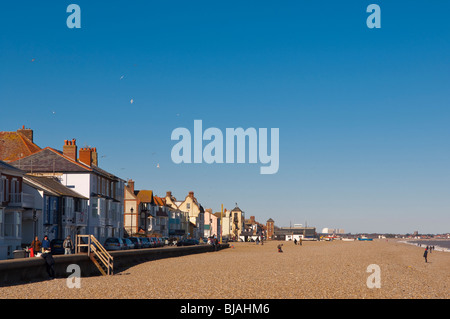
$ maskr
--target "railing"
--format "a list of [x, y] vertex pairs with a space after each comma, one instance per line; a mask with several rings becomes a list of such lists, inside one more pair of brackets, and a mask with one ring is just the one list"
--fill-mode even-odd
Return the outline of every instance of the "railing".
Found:
[[19, 193], [10, 193], [9, 196], [9, 204], [10, 206], [19, 207], [26, 207], [30, 208], [34, 207], [34, 196], [26, 193], [21, 192]]
[[76, 216], [76, 223], [78, 226], [87, 225], [87, 221], [86, 218], [87, 214], [83, 212], [75, 212]]
[[12, 206], [19, 206], [21, 207], [23, 205], [22, 200], [22, 193], [10, 193], [9, 196], [9, 205]]
[[103, 275], [113, 275], [113, 258], [108, 252], [98, 241], [93, 235], [77, 235], [76, 240], [76, 252], [80, 253], [82, 247], [87, 247], [87, 254]]

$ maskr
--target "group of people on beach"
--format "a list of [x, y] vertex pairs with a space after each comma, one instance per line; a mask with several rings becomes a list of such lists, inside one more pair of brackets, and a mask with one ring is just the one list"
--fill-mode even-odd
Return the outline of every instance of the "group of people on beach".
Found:
[[[302, 245], [302, 237], [301, 239], [300, 237], [298, 242], [296, 238], [294, 238], [294, 245]], [[283, 252], [282, 248], [283, 244], [281, 244], [277, 246], [278, 252]]]
[[[50, 242], [47, 235], [45, 235], [41, 243], [37, 235], [34, 240], [31, 242], [30, 249], [30, 250], [33, 254], [49, 252], [51, 251]], [[71, 235], [67, 236], [63, 242], [63, 246], [65, 251], [65, 254], [72, 254], [72, 251], [74, 247], [73, 243], [70, 236]]]
[[[54, 279], [56, 276], [54, 267], [55, 263], [51, 249], [50, 242], [47, 235], [45, 235], [41, 243], [37, 235], [31, 244], [30, 251], [32, 253], [31, 257], [40, 253], [40, 257], [41, 257], [45, 260], [47, 273], [51, 279]], [[73, 243], [70, 237], [71, 236], [67, 236], [63, 243], [64, 250], [66, 255], [71, 254], [74, 247]]]

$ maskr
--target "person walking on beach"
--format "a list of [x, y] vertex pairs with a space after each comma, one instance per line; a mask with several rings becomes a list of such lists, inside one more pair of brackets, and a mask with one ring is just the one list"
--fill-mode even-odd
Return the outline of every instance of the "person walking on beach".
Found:
[[294, 245], [297, 245], [297, 239], [295, 237], [294, 241]]
[[428, 248], [429, 247], [427, 247], [424, 252], [423, 256], [425, 259], [426, 264], [427, 262]]
[[64, 249], [65, 247], [65, 255], [73, 253], [72, 252], [73, 244], [71, 240], [70, 235], [68, 235], [64, 241], [63, 244]]

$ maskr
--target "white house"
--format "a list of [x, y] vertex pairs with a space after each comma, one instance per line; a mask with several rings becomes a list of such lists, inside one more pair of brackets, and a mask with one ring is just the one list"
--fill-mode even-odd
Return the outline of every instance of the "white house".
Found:
[[[75, 138], [71, 141], [66, 140], [62, 152], [49, 147], [44, 148], [37, 152], [13, 162], [11, 164], [32, 175], [57, 177], [63, 185], [88, 199], [88, 213], [84, 220], [87, 226], [79, 227], [75, 230], [81, 234], [92, 234], [102, 242], [108, 237], [116, 236], [123, 237], [123, 231], [124, 180], [98, 167], [98, 156], [96, 148], [81, 148], [78, 155]], [[73, 204], [68, 200], [67, 205]]]
[[23, 234], [22, 243], [30, 243], [36, 235], [41, 240], [46, 234], [50, 240], [58, 238], [64, 238], [69, 235], [74, 238], [76, 234], [86, 233], [88, 210], [88, 198], [63, 185], [57, 178], [50, 176], [42, 176], [24, 175], [24, 191], [29, 194], [33, 195], [34, 205], [34, 209], [30, 211], [25, 210], [23, 220]]
[[14, 250], [21, 249], [22, 235], [22, 216], [24, 211], [23, 192], [23, 177], [24, 173], [20, 170], [0, 160], [0, 260], [9, 258], [13, 258], [13, 254]]

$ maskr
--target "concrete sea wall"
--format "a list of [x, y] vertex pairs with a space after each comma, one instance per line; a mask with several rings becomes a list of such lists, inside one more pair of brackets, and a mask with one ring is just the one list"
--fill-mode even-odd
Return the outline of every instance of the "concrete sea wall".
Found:
[[[155, 248], [141, 249], [110, 252], [114, 259], [114, 274], [127, 268], [140, 263], [163, 258], [177, 257], [185, 255], [201, 253], [214, 252], [214, 247], [210, 245], [197, 245], [193, 246]], [[44, 259], [40, 257], [33, 257], [31, 258], [24, 258], [5, 260], [0, 260], [0, 285], [8, 285], [33, 281], [46, 280], [49, 278], [46, 269], [46, 264]], [[67, 271], [67, 267], [72, 264], [78, 265], [81, 270], [81, 277], [95, 276], [100, 274], [100, 272], [89, 258], [86, 253], [82, 254], [62, 255], [54, 255], [56, 277], [62, 278], [66, 278], [73, 273]], [[229, 244], [220, 244], [218, 249], [228, 248]]]

